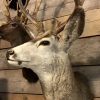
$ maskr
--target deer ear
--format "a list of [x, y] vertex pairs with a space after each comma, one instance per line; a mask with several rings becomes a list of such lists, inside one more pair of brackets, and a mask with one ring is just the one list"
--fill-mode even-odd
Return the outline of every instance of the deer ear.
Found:
[[69, 18], [66, 25], [65, 26], [64, 30], [63, 31], [63, 39], [64, 49], [67, 50], [68, 50], [70, 46], [73, 42], [74, 41], [81, 35], [84, 29], [85, 20], [85, 16], [83, 8], [79, 7], [78, 8], [77, 7]]

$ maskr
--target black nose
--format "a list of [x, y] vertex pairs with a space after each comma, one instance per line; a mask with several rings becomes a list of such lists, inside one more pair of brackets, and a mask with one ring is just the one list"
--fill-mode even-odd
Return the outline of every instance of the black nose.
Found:
[[7, 61], [8, 59], [9, 61], [9, 56], [12, 55], [14, 55], [14, 51], [12, 50], [8, 50], [6, 54]]

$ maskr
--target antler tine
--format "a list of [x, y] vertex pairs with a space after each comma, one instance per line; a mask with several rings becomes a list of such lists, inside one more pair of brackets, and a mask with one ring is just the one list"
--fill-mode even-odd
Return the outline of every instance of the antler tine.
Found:
[[5, 13], [4, 13], [7, 19], [7, 21], [11, 20], [10, 11], [9, 10], [9, 6], [12, 1], [13, 0], [7, 1], [9, 0], [3, 0], [4, 4], [6, 8]]
[[21, 0], [18, 0], [18, 3], [20, 8], [22, 12], [34, 25], [34, 26], [38, 28], [38, 24], [37, 23], [31, 16], [24, 8]]
[[[19, 6], [17, 1], [17, 17], [21, 19], [19, 20], [25, 24], [27, 24], [28, 18], [20, 11]], [[26, 9], [30, 0], [26, 0], [26, 2], [24, 8], [25, 9]], [[27, 10], [27, 13], [29, 13], [29, 10]]]
[[[44, 23], [43, 22], [44, 21], [45, 9], [46, 8], [46, 3], [45, 0], [44, 1], [42, 0], [40, 1], [40, 6], [42, 2], [42, 6], [43, 6], [42, 15], [41, 15], [41, 19], [39, 25], [40, 25], [40, 31], [45, 32], [45, 27], [44, 27]], [[39, 8], [38, 9], [39, 9]], [[39, 10], [38, 11], [39, 11]]]
[[35, 36], [31, 30], [28, 26], [24, 26], [25, 30], [26, 30], [28, 35], [29, 35], [32, 40], [35, 39]]
[[64, 5], [64, 0], [55, 8], [55, 10], [53, 16], [53, 18], [51, 22], [52, 26], [51, 25], [51, 30], [54, 30], [51, 32], [53, 32], [55, 36], [56, 34], [56, 28], [58, 27], [57, 24], [58, 20], [57, 22], [57, 16], [58, 16], [61, 9]]
[[39, 33], [39, 36], [38, 36], [32, 40], [35, 42], [45, 37], [50, 36], [52, 32], [49, 30], [49, 31], [44, 32], [46, 33]]
[[[17, 17], [20, 17], [24, 15], [20, 12], [19, 8], [19, 5], [17, 1]], [[29, 0], [26, 0], [26, 2], [24, 8], [25, 10], [29, 2]]]
[[35, 2], [34, 12], [33, 10], [33, 15], [36, 15], [36, 11], [35, 11], [37, 7], [37, 0]]
[[[33, 13], [34, 18], [37, 20], [36, 17], [41, 5], [42, 1], [42, 0], [39, 1], [39, 4], [37, 0], [36, 0], [35, 3], [35, 7]], [[44, 32], [45, 28], [44, 30], [43, 17], [42, 19], [39, 23], [38, 21], [39, 28], [38, 31], [40, 32]]]
[[40, 8], [42, 1], [43, 0], [40, 0], [40, 2], [38, 6], [37, 4], [37, 0], [36, 1], [35, 6], [33, 14], [34, 15], [36, 16]]
[[26, 6], [27, 7], [30, 0], [26, 0], [26, 2], [24, 7], [26, 10]]
[[[28, 20], [28, 18], [24, 16], [21, 16], [24, 18], [22, 20], [25, 25], [27, 24]], [[29, 13], [29, 10], [27, 10], [27, 13]]]
[[43, 38], [44, 37], [50, 36], [51, 35], [51, 31], [50, 30], [45, 32], [44, 34], [43, 32], [39, 33], [39, 34], [36, 38], [34, 34], [33, 35], [34, 32], [27, 26], [25, 26], [25, 28], [28, 34], [33, 41], [34, 42], [35, 42]]
[[[67, 19], [66, 21], [61, 24], [61, 25], [57, 27], [56, 32], [56, 34], [60, 33], [62, 30], [63, 32], [63, 30], [65, 26], [68, 21]], [[75, 4], [75, 8], [80, 7], [82, 6], [85, 0], [80, 0], [82, 1], [78, 0], [74, 0]]]
[[17, 3], [17, 17], [21, 16], [20, 15], [19, 8], [18, 1]]
[[59, 26], [57, 28], [55, 32], [55, 34], [57, 34], [61, 32], [61, 30], [62, 32], [65, 26], [67, 21], [66, 21], [64, 22]]

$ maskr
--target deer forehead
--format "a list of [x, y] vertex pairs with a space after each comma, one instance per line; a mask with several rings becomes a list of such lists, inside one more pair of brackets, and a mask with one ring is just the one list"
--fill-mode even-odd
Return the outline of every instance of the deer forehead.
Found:
[[[51, 37], [47, 37], [40, 39], [42, 40], [39, 40], [34, 43], [33, 41], [28, 41], [30, 42], [25, 43], [22, 45], [18, 46], [12, 49], [17, 53], [22, 52], [24, 53], [27, 52], [31, 53], [35, 53], [38, 52], [36, 53], [41, 52], [45, 51], [43, 52], [56, 51], [56, 53], [59, 47], [59, 41], [54, 37], [56, 36], [49, 36]], [[44, 41], [48, 41], [49, 43], [49, 45], [41, 45], [41, 41], [42, 43]]]

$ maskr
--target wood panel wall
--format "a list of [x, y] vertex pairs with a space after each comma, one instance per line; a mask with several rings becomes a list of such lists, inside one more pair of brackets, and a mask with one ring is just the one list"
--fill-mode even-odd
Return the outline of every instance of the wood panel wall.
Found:
[[[2, 50], [4, 51], [0, 50], [0, 86], [0, 100], [44, 100], [43, 96], [40, 94], [42, 94], [41, 87], [39, 82], [34, 84], [32, 84], [28, 83], [26, 79], [23, 78], [21, 69], [12, 69], [12, 66], [7, 65], [6, 59], [5, 57], [3, 61], [2, 58], [2, 54], [5, 54], [7, 50], [2, 48], [8, 48], [10, 47], [10, 43], [6, 41], [0, 39], [0, 49], [4, 49]], [[82, 35], [82, 37], [87, 36], [96, 35], [100, 35], [100, 1], [98, 0], [85, 0], [83, 7], [84, 7], [86, 14], [86, 23], [85, 27], [84, 32]], [[93, 91], [94, 97], [100, 97], [100, 66], [85, 66], [80, 67], [77, 67], [73, 69], [79, 71], [86, 75], [90, 82], [91, 88], [92, 93]], [[63, 2], [63, 0], [57, 0], [57, 3], [56, 0], [47, 0], [46, 3], [47, 4], [45, 12], [45, 17], [44, 17], [46, 29], [49, 29], [51, 24], [50, 19], [54, 17], [53, 15], [54, 9], [58, 6], [60, 2]], [[73, 10], [74, 6], [73, 0], [65, 0], [65, 5], [60, 11], [60, 12], [57, 17], [58, 17], [58, 20], [62, 22], [66, 20], [69, 16]], [[41, 18], [41, 15], [43, 7], [43, 3], [39, 12], [38, 13], [38, 20], [42, 19]], [[95, 98], [95, 100], [100, 100], [100, 98]], [[30, 7], [33, 6], [31, 2], [30, 4]], [[34, 9], [30, 9], [30, 12], [34, 11], [32, 10]], [[31, 0], [32, 3], [33, 0]], [[4, 61], [6, 62], [1, 62]], [[39, 3], [39, 0], [38, 1]]]
[[[26, 94], [17, 94], [5, 93], [1, 93], [0, 96], [0, 100], [45, 100], [43, 96], [44, 95], [40, 95]], [[100, 98], [96, 98], [93, 100], [100, 100]]]

